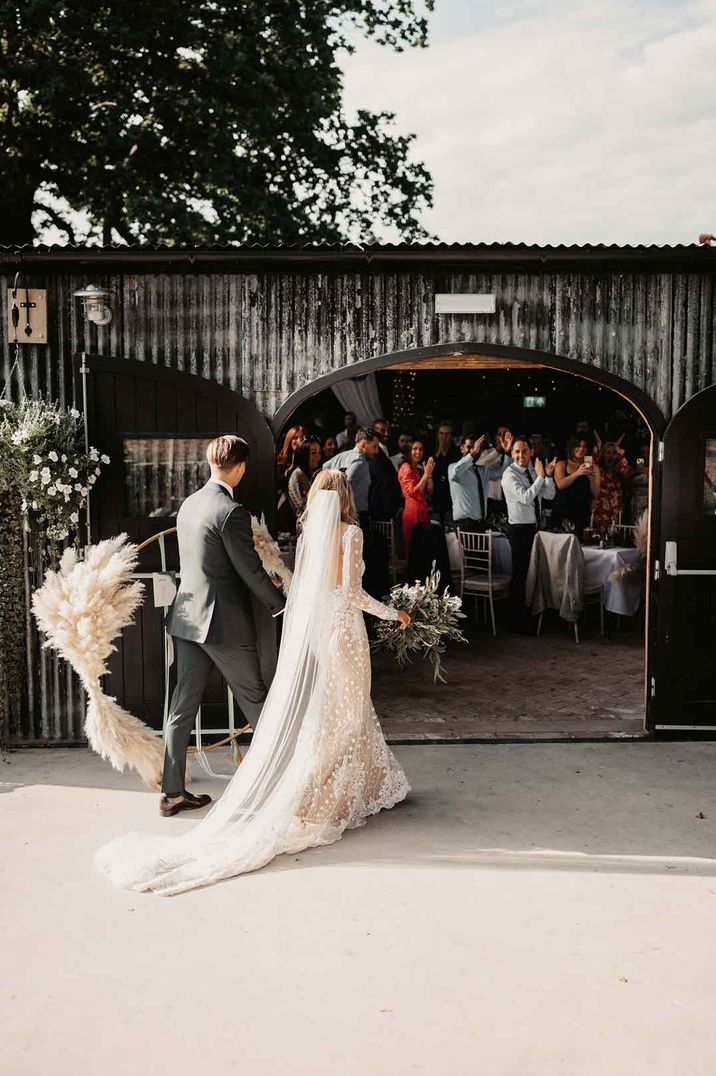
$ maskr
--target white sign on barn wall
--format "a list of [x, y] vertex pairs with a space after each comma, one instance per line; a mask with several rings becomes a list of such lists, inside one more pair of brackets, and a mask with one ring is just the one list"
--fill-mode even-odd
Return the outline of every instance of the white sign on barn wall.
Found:
[[479, 293], [473, 293], [453, 294], [441, 293], [435, 295], [435, 314], [494, 314], [496, 310], [496, 298], [495, 294]]

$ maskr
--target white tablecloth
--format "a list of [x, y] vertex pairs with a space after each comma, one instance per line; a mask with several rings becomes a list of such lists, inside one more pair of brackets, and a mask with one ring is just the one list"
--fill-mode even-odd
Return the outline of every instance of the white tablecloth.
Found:
[[[615, 568], [637, 564], [640, 557], [635, 548], [617, 548], [601, 549], [597, 547], [583, 546], [585, 562], [585, 586], [589, 588], [601, 583], [603, 590], [603, 602], [606, 610], [621, 615], [634, 615], [639, 608], [643, 582], [641, 572], [626, 580], [614, 581], [608, 577]], [[512, 575], [512, 558], [508, 537], [501, 532], [493, 532], [493, 573]], [[454, 532], [446, 534], [452, 572], [459, 574], [461, 553], [457, 536]]]
[[601, 583], [603, 590], [603, 602], [605, 610], [622, 615], [634, 615], [639, 607], [643, 582], [643, 577], [641, 572], [622, 580], [616, 581], [610, 579], [610, 574], [617, 568], [638, 564], [639, 554], [635, 548], [614, 548], [600, 549], [596, 547], [584, 546], [583, 550], [585, 561], [585, 587], [589, 588]]

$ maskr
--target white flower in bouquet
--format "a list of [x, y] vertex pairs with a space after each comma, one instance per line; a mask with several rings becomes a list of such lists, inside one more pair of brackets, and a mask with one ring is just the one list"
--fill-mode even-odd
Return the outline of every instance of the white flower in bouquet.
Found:
[[69, 476], [74, 479], [76, 479], [77, 478], [79, 473], [77, 469], [73, 466], [71, 466], [68, 470]]
[[32, 461], [34, 465], [38, 465], [42, 463], [42, 458], [36, 452], [33, 456], [33, 461]]
[[59, 462], [59, 458], [58, 454], [55, 450], [51, 450], [48, 454], [48, 459], [54, 462]]
[[99, 453], [97, 449], [92, 446], [89, 450], [89, 457], [91, 461], [96, 462], [98, 461], [100, 457]]
[[77, 492], [81, 492], [83, 487], [82, 488], [82, 483], [78, 482], [74, 484], [74, 490]]
[[54, 484], [49, 486], [48, 487], [47, 492], [48, 496], [55, 496], [57, 493], [57, 489], [55, 485]]
[[80, 417], [80, 413], [77, 409], [73, 408], [71, 408], [69, 412], [69, 413], [72, 417], [76, 419]]
[[83, 498], [87, 497], [89, 492], [88, 488], [86, 486], [82, 486], [80, 491]]
[[101, 462], [104, 464], [109, 464], [110, 462], [110, 458], [107, 454], [102, 454], [101, 457]]
[[79, 523], [79, 512], [75, 511], [71, 513], [69, 518], [71, 523], [75, 524], [75, 525]]
[[88, 482], [90, 486], [95, 484], [96, 480], [96, 475], [90, 475], [88, 478]]
[[67, 456], [66, 454], [62, 454], [61, 457], [61, 462], [67, 462]]
[[424, 583], [419, 582], [393, 587], [385, 603], [394, 608], [405, 611], [411, 616], [411, 623], [403, 630], [397, 621], [381, 621], [378, 625], [374, 647], [384, 648], [393, 652], [399, 667], [404, 669], [417, 655], [433, 664], [433, 681], [447, 682], [442, 670], [441, 656], [445, 653], [449, 641], [466, 643], [468, 641], [458, 626], [459, 619], [465, 618], [460, 597], [449, 593], [447, 588], [443, 595], [439, 595], [440, 572], [433, 567], [433, 571]]
[[32, 470], [29, 475], [29, 480], [32, 482], [37, 482], [39, 478], [39, 472], [36, 470]]
[[44, 467], [40, 472], [40, 479], [42, 484], [46, 485], [50, 482], [51, 478], [51, 473], [49, 467]]

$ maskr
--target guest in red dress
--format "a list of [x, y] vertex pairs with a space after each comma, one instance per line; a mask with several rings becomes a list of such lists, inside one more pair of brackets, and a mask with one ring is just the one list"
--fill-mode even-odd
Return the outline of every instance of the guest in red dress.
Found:
[[623, 521], [623, 490], [624, 484], [631, 474], [631, 469], [620, 446], [614, 442], [605, 442], [599, 450], [594, 450], [594, 460], [599, 463], [601, 471], [601, 484], [599, 494], [594, 504], [592, 526], [594, 531], [601, 534], [607, 534], [610, 527]]
[[409, 551], [410, 540], [414, 527], [419, 523], [430, 523], [430, 518], [427, 499], [432, 490], [432, 475], [435, 461], [431, 456], [423, 466], [424, 446], [421, 441], [417, 440], [412, 443], [409, 461], [404, 462], [399, 468], [398, 477], [405, 501], [402, 524], [406, 555]]

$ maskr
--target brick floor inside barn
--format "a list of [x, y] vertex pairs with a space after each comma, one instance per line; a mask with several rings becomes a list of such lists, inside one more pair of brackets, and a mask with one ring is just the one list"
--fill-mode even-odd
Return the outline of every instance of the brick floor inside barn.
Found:
[[644, 733], [644, 658], [643, 635], [635, 621], [625, 620], [611, 625], [612, 631], [602, 638], [594, 625], [581, 626], [579, 646], [566, 622], [546, 618], [541, 637], [513, 635], [501, 630], [495, 639], [483, 626], [468, 620], [469, 645], [451, 645], [443, 661], [448, 683], [434, 685], [431, 666], [421, 660], [399, 672], [392, 656], [380, 650], [373, 654], [373, 700], [386, 736], [391, 743], [470, 739], [534, 739], [637, 736]]

